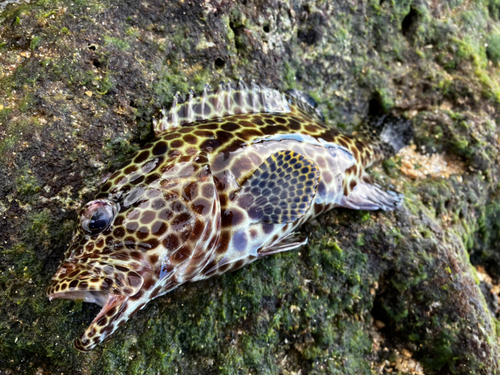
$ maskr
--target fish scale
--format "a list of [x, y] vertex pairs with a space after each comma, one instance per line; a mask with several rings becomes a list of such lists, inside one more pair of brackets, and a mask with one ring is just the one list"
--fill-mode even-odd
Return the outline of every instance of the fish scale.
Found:
[[134, 155], [102, 185], [96, 196], [81, 211], [71, 244], [47, 291], [48, 298], [82, 299], [104, 307], [75, 344], [77, 350], [90, 351], [151, 300], [172, 290], [184, 283], [201, 280], [240, 268], [267, 255], [294, 249], [306, 243], [308, 237], [295, 230], [306, 221], [334, 207], [393, 210], [402, 204], [402, 196], [396, 192], [385, 191], [370, 178], [364, 169], [398, 150], [408, 139], [411, 129], [408, 121], [394, 118], [387, 118], [377, 134], [365, 132], [355, 136], [344, 134], [322, 122], [322, 117], [310, 104], [312, 99], [297, 91], [287, 94], [239, 81], [235, 84], [221, 84], [215, 93], [208, 86], [198, 98], [191, 93], [184, 104], [177, 95], [170, 111], [162, 111], [162, 117], [153, 124], [157, 140], [146, 145]]

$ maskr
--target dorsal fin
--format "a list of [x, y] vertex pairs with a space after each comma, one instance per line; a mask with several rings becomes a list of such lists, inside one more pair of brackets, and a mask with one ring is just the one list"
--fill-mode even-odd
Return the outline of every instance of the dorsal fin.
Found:
[[182, 125], [197, 121], [201, 121], [233, 115], [251, 113], [274, 113], [278, 112], [285, 113], [290, 112], [289, 102], [288, 97], [276, 90], [258, 86], [253, 82], [248, 86], [240, 80], [236, 83], [221, 83], [215, 93], [208, 84], [203, 91], [202, 95], [195, 97], [191, 91], [186, 101], [180, 103], [181, 99], [179, 94], [175, 94], [171, 109], [167, 112], [164, 108], [161, 112], [162, 116], [158, 121], [154, 118], [153, 123], [155, 134], [159, 134], [170, 131]]
[[323, 122], [326, 120], [322, 112], [319, 110], [317, 102], [308, 94], [296, 89], [291, 89], [286, 91], [287, 98], [289, 98], [289, 103], [298, 107], [304, 112], [308, 114], [312, 117]]

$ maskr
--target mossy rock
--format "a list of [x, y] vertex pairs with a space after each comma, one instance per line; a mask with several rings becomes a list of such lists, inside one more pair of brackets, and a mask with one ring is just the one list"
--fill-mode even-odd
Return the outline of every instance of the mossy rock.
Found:
[[[498, 133], [500, 92], [498, 58], [499, 5], [494, 2], [367, 1], [234, 1], [126, 2], [114, 0], [43, 0], [26, 4], [10, 4], [0, 15], [0, 373], [144, 374], [372, 374], [385, 367], [403, 373], [406, 365], [428, 374], [494, 374], [500, 372], [496, 297], [490, 284], [499, 282], [499, 142]], [[402, 173], [398, 156], [373, 171], [381, 183], [393, 185], [406, 196], [403, 208], [393, 213], [334, 210], [305, 225], [303, 231], [310, 234], [310, 243], [297, 251], [271, 256], [232, 274], [185, 286], [152, 302], [105, 342], [87, 355], [74, 351], [72, 343], [99, 311], [96, 306], [74, 301], [47, 301], [44, 292], [67, 247], [79, 208], [97, 191], [102, 177], [116, 169], [129, 154], [152, 138], [151, 123], [158, 110], [168, 105], [176, 92], [200, 91], [206, 83], [239, 78], [282, 90], [297, 88], [314, 96], [330, 124], [350, 132], [370, 115], [392, 114], [413, 119], [417, 152], [446, 154], [460, 159], [465, 167], [458, 176], [413, 179]]]

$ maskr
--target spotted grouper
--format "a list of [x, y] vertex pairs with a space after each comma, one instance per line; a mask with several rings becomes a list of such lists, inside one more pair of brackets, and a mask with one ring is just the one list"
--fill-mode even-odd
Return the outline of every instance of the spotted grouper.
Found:
[[307, 242], [307, 235], [296, 231], [304, 222], [334, 207], [369, 210], [393, 210], [402, 204], [402, 194], [384, 190], [365, 172], [366, 168], [398, 151], [410, 139], [411, 127], [407, 119], [386, 116], [369, 130], [356, 135], [346, 135], [324, 123], [311, 97], [297, 91], [284, 94], [272, 89], [239, 83], [222, 83], [214, 93], [207, 85], [202, 95], [194, 97], [192, 92], [183, 103], [176, 95], [172, 108], [153, 123], [156, 140], [147, 144], [106, 180], [93, 200], [83, 207], [69, 248], [47, 291], [48, 298], [80, 299], [101, 305], [102, 309], [75, 344], [78, 350], [87, 351], [92, 349], [149, 302], [187, 282], [197, 281], [238, 269], [265, 256], [298, 248]]

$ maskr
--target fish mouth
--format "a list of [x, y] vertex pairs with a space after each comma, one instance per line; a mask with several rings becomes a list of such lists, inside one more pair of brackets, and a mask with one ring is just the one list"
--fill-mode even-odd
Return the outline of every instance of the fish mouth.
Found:
[[116, 329], [119, 323], [113, 324], [121, 315], [127, 304], [129, 297], [124, 295], [118, 295], [107, 292], [86, 290], [73, 291], [47, 293], [49, 300], [59, 298], [63, 299], [80, 300], [91, 303], [94, 303], [102, 307], [100, 311], [80, 337], [74, 341], [74, 347], [78, 350], [84, 352], [92, 350], [95, 346], [101, 342]]
[[98, 277], [85, 271], [79, 272], [75, 277], [74, 264], [64, 264], [57, 272], [47, 290], [46, 294], [50, 301], [55, 298], [78, 300], [96, 304], [103, 307], [90, 324], [81, 337], [75, 340], [75, 348], [81, 351], [88, 351], [104, 340], [109, 335], [126, 319], [123, 313], [130, 297], [136, 294], [142, 286], [143, 278], [134, 271], [128, 271], [126, 275], [119, 275], [115, 272], [112, 276], [104, 276]]
[[93, 303], [98, 305], [102, 307], [105, 306], [111, 294], [110, 293], [95, 291], [74, 291], [70, 292], [64, 292], [47, 294], [49, 300], [55, 299], [57, 298], [75, 300], [83, 300], [84, 302]]

